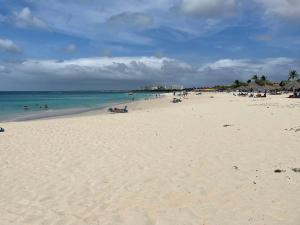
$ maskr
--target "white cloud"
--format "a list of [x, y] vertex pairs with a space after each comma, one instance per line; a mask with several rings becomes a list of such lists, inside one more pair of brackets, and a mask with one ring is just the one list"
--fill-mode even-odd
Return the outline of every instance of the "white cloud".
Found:
[[40, 19], [34, 16], [31, 11], [30, 8], [26, 7], [19, 12], [20, 13], [14, 12], [14, 18], [16, 26], [23, 28], [28, 28], [47, 29], [45, 30], [49, 29], [47, 23]]
[[217, 70], [227, 68], [233, 68], [243, 70], [241, 69], [251, 70], [257, 72], [267, 67], [268, 68], [272, 66], [278, 66], [287, 65], [293, 62], [294, 62], [294, 60], [289, 58], [285, 58], [283, 57], [281, 58], [275, 58], [260, 60], [254, 61], [256, 60], [244, 59], [222, 59], [212, 63], [208, 64], [201, 68], [199, 69], [201, 70], [209, 68], [215, 70]]
[[21, 51], [22, 50], [18, 47], [17, 46], [12, 40], [6, 39], [0, 39], [0, 51], [4, 51], [14, 53], [20, 53]]
[[67, 45], [64, 50], [66, 51], [64, 52], [71, 53], [75, 53], [77, 50], [76, 45], [71, 43], [72, 44]]
[[78, 59], [61, 61], [51, 60], [29, 60], [25, 61], [18, 66], [23, 71], [29, 72], [31, 74], [57, 74], [57, 76], [66, 76], [66, 78], [70, 78], [75, 77], [81, 74], [86, 77], [89, 77], [105, 79], [120, 79], [129, 80], [149, 78], [150, 77], [145, 77], [144, 71], [153, 71], [153, 76], [157, 75], [157, 72], [162, 72], [165, 68], [165, 66], [171, 63], [176, 63], [176, 67], [185, 69], [190, 67], [186, 64], [169, 58], [141, 57], [99, 57], [95, 58], [82, 58]]
[[211, 17], [228, 16], [233, 15], [236, 7], [236, 0], [182, 0], [180, 7], [180, 8], [184, 13], [195, 16], [204, 17]]
[[[211, 63], [210, 63], [206, 65], [199, 69], [201, 70], [199, 71], [207, 69], [217, 70], [227, 68], [244, 68], [244, 67], [249, 65], [250, 64], [250, 60], [242, 59], [237, 60], [229, 59], [222, 59], [215, 62]], [[252, 64], [251, 66], [253, 66]]]
[[270, 15], [276, 15], [281, 17], [285, 19], [292, 20], [300, 19], [300, 1], [298, 0], [255, 0], [259, 3], [263, 4], [263, 5], [265, 8], [267, 14]]

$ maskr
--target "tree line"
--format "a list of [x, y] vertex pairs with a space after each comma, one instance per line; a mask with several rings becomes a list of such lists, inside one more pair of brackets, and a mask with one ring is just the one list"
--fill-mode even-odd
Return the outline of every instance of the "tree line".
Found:
[[[235, 80], [231, 86], [229, 87], [236, 88], [242, 86], [246, 86], [252, 82], [254, 82], [258, 85], [262, 86], [267, 85], [273, 85], [273, 82], [272, 82], [268, 80], [266, 75], [257, 76], [256, 74], [252, 76], [251, 79], [247, 80], [247, 82], [244, 82], [239, 80]], [[288, 79], [280, 82], [280, 86], [282, 86], [286, 85], [289, 81], [298, 80], [299, 80], [299, 75], [297, 71], [295, 70], [291, 70], [288, 75]]]

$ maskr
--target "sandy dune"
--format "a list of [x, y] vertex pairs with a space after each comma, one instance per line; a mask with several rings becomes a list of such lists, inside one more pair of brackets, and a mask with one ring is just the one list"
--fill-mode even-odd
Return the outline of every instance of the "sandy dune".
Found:
[[[170, 103], [170, 97], [131, 104], [129, 114], [98, 114], [24, 122], [0, 123], [7, 131], [0, 134], [0, 225], [189, 225], [300, 225], [300, 172], [294, 172], [292, 168], [300, 168], [300, 101], [295, 99], [287, 99], [283, 96], [272, 96], [265, 99], [258, 99], [235, 97], [229, 94], [205, 94], [201, 96], [191, 96], [182, 103], [174, 104]], [[276, 169], [284, 170], [280, 173], [274, 173]]]

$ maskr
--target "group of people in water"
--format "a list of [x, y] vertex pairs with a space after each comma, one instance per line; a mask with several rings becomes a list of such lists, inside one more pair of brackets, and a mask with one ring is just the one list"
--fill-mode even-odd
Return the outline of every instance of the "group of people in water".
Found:
[[[46, 104], [43, 106], [36, 105], [39, 106], [40, 109], [44, 109], [47, 110], [49, 108], [47, 104]], [[27, 111], [28, 110], [30, 110], [30, 107], [28, 105], [24, 105], [23, 108], [23, 109]]]

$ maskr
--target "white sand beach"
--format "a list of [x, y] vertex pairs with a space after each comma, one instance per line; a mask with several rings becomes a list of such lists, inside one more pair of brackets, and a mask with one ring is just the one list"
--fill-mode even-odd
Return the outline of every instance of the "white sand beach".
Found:
[[[129, 105], [129, 114], [92, 113], [82, 115], [21, 122], [0, 123], [0, 127], [6, 128], [0, 135], [0, 225], [242, 225], [300, 225], [300, 173], [294, 168], [300, 168], [300, 99], [288, 99], [283, 95], [258, 99], [245, 97], [236, 97], [231, 94], [206, 93], [200, 96], [191, 95], [181, 103], [176, 104], [170, 103], [171, 96], [164, 98], [138, 102]], [[278, 168], [281, 173], [274, 173]]]

